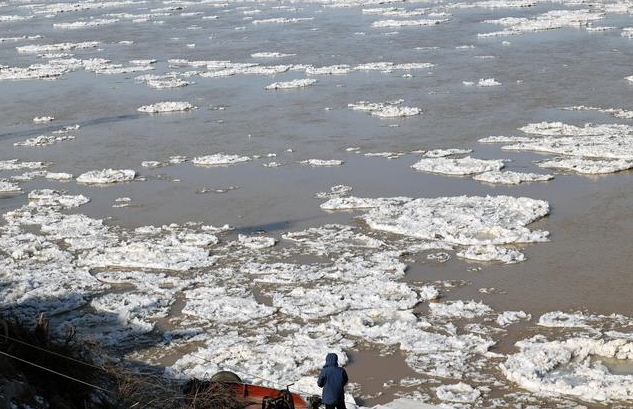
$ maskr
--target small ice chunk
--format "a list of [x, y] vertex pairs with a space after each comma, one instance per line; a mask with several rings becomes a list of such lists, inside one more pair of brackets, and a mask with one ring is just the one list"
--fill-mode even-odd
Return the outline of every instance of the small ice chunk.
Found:
[[466, 250], [458, 252], [456, 256], [472, 260], [483, 261], [498, 261], [509, 264], [525, 261], [526, 258], [524, 254], [519, 251], [489, 244], [484, 245], [479, 245], [469, 246]]
[[462, 382], [455, 384], [439, 386], [436, 390], [437, 397], [441, 400], [446, 402], [467, 403], [474, 403], [481, 395], [481, 391], [467, 384]]
[[164, 102], [161, 102], [154, 104], [142, 106], [137, 109], [139, 112], [154, 113], [179, 112], [177, 111], [187, 111], [196, 109], [197, 108], [188, 102], [176, 101], [168, 101]]
[[478, 87], [488, 87], [500, 85], [501, 83], [497, 81], [493, 78], [488, 78], [486, 79], [480, 79], [477, 84]]
[[297, 55], [295, 54], [289, 54], [277, 52], [259, 52], [255, 53], [252, 53], [251, 56], [253, 58], [279, 58], [293, 56]]
[[43, 176], [47, 179], [61, 181], [67, 181], [72, 179], [73, 175], [69, 173], [63, 172], [45, 172], [47, 173]]
[[42, 116], [40, 117], [34, 117], [33, 120], [34, 123], [43, 123], [50, 122], [54, 120], [54, 117], [50, 116]]
[[421, 26], [433, 26], [448, 21], [448, 19], [429, 19], [407, 20], [398, 20], [390, 19], [388, 20], [381, 20], [373, 22], [372, 25], [373, 28], [392, 28]]
[[531, 314], [528, 314], [523, 311], [506, 311], [501, 314], [499, 314], [496, 320], [497, 324], [502, 327], [506, 327], [512, 324], [521, 320], [531, 320]]
[[352, 187], [344, 185], [337, 185], [330, 188], [330, 192], [320, 192], [316, 194], [316, 198], [325, 199], [336, 197], [343, 197], [348, 195], [353, 189]]
[[466, 302], [460, 300], [456, 301], [449, 301], [442, 303], [430, 303], [429, 306], [431, 314], [435, 316], [465, 319], [471, 319], [484, 316], [492, 313], [492, 309], [481, 302], [476, 302], [473, 300]]
[[318, 81], [314, 79], [297, 79], [292, 81], [282, 82], [276, 82], [266, 86], [265, 89], [268, 90], [285, 89], [289, 89], [302, 88], [310, 86], [316, 83]]
[[132, 181], [136, 175], [136, 171], [129, 169], [118, 170], [108, 169], [104, 169], [102, 170], [95, 170], [84, 173], [78, 176], [76, 180], [78, 183], [89, 184], [97, 184], [104, 185]]
[[331, 160], [313, 159], [310, 159], [306, 160], [299, 162], [305, 164], [315, 167], [324, 167], [339, 166], [343, 165], [344, 162], [341, 160]]
[[428, 301], [438, 299], [440, 295], [438, 289], [433, 286], [426, 285], [418, 289], [421, 301]]
[[251, 159], [250, 157], [246, 156], [233, 155], [221, 153], [215, 153], [217, 154], [212, 154], [193, 158], [192, 163], [199, 166], [223, 166], [250, 161]]
[[348, 104], [349, 109], [368, 112], [375, 116], [382, 118], [393, 118], [413, 116], [421, 114], [422, 112], [418, 107], [404, 107], [399, 105], [404, 101], [402, 100], [396, 100], [396, 101], [381, 103], [373, 103], [365, 101], [361, 101], [357, 103], [353, 103]]
[[248, 236], [240, 234], [238, 236], [238, 242], [242, 245], [248, 248], [253, 249], [261, 249], [273, 247], [276, 244], [277, 240], [271, 237], [259, 236]]

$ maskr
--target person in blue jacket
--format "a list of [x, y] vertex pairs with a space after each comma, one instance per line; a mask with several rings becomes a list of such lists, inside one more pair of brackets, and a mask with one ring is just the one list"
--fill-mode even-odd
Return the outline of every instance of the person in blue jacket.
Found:
[[323, 389], [322, 394], [322, 401], [325, 405], [326, 409], [346, 409], [344, 398], [344, 387], [348, 381], [348, 377], [344, 368], [338, 366], [338, 357], [336, 353], [327, 353], [325, 363], [317, 379], [317, 385]]

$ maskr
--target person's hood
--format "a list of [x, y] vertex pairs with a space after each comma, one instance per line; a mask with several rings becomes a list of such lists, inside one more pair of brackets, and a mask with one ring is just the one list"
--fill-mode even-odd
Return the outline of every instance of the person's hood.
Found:
[[336, 353], [329, 353], [326, 355], [325, 366], [338, 366], [338, 357]]

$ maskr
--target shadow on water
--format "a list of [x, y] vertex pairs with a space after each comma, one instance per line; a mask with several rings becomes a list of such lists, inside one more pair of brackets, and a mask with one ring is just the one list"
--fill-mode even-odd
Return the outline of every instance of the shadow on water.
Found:
[[130, 114], [126, 115], [122, 115], [98, 118], [93, 119], [78, 123], [62, 124], [57, 123], [43, 127], [32, 128], [19, 131], [0, 134], [0, 139], [20, 138], [27, 137], [39, 134], [53, 132], [63, 128], [73, 126], [77, 124], [81, 127], [113, 123], [137, 119], [141, 116], [138, 114]]

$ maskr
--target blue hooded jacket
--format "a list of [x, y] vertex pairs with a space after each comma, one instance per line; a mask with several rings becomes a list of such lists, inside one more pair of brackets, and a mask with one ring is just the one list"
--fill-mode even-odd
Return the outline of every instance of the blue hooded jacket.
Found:
[[317, 381], [317, 385], [323, 388], [322, 395], [322, 401], [324, 404], [333, 405], [344, 401], [344, 387], [348, 381], [346, 370], [338, 366], [338, 357], [336, 353], [328, 353], [326, 357], [326, 362], [319, 375]]

